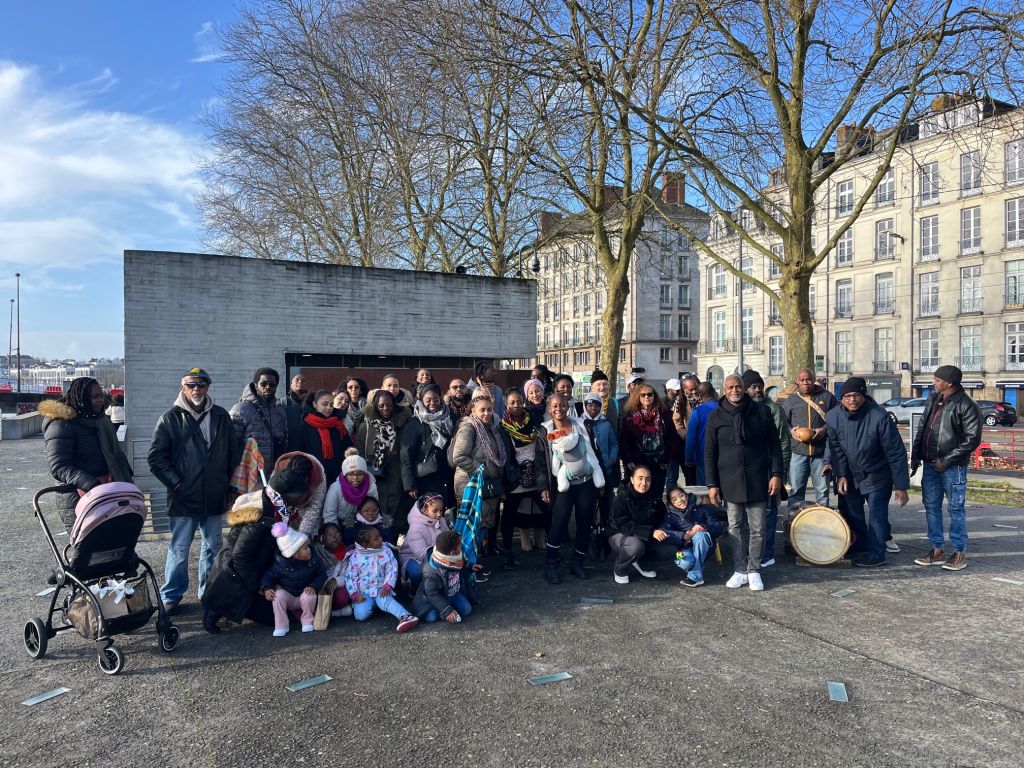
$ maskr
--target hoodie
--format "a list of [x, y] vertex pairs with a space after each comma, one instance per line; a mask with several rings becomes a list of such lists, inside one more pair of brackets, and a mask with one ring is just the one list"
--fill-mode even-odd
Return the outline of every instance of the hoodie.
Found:
[[404, 573], [407, 562], [414, 560], [424, 565], [428, 550], [433, 547], [436, 540], [440, 533], [449, 530], [448, 523], [443, 516], [435, 520], [423, 514], [416, 504], [410, 511], [408, 515], [409, 528], [403, 543], [399, 551], [399, 559]]
[[397, 582], [398, 570], [398, 562], [390, 547], [386, 544], [378, 549], [369, 549], [356, 544], [343, 563], [339, 565], [338, 576], [343, 572], [346, 590], [353, 597], [360, 595], [370, 600], [379, 596], [381, 588], [386, 585], [394, 589]]

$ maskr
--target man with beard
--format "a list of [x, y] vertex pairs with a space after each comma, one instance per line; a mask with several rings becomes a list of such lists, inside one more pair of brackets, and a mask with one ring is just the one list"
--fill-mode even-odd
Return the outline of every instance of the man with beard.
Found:
[[279, 373], [272, 368], [260, 368], [255, 373], [252, 381], [244, 387], [239, 401], [232, 406], [229, 412], [233, 425], [237, 452], [240, 457], [248, 438], [254, 438], [267, 468], [272, 468], [277, 458], [287, 451], [288, 432], [286, 411], [277, 404], [275, 396], [279, 380]]
[[447, 393], [444, 397], [444, 401], [451, 413], [453, 422], [453, 429], [457, 428], [458, 420], [470, 414], [470, 392], [467, 387], [466, 382], [459, 378], [455, 378], [450, 381]]
[[[671, 411], [675, 430], [684, 444], [679, 456], [686, 456], [686, 443], [689, 420], [694, 409], [702, 402], [698, 392], [699, 380], [696, 376], [689, 375], [681, 380], [681, 390]], [[695, 467], [683, 460], [681, 470], [684, 474], [685, 484], [690, 485], [696, 485], [696, 474]]]
[[192, 368], [182, 378], [179, 393], [172, 408], [163, 414], [156, 425], [148, 457], [151, 473], [168, 488], [168, 510], [171, 533], [165, 567], [164, 583], [159, 590], [167, 612], [174, 612], [188, 587], [188, 555], [197, 528], [201, 534], [198, 597], [203, 595], [208, 574], [221, 543], [222, 515], [229, 502], [230, 478], [240, 455], [235, 452], [231, 421], [227, 411], [213, 403], [207, 392], [212, 378], [202, 368]]
[[300, 373], [292, 377], [289, 391], [285, 397], [280, 400], [278, 404], [286, 410], [289, 450], [300, 450], [298, 443], [303, 417], [309, 403], [310, 393], [308, 389], [305, 377]]
[[778, 434], [770, 412], [764, 404], [755, 402], [746, 394], [741, 377], [734, 374], [725, 378], [724, 385], [725, 394], [708, 419], [705, 441], [705, 471], [711, 504], [721, 505], [725, 501], [734, 572], [725, 586], [735, 589], [747, 584], [752, 591], [763, 591], [763, 583], [759, 572], [763, 550], [767, 504], [770, 497], [779, 493], [782, 485], [783, 462]]
[[829, 481], [824, 472], [824, 454], [827, 440], [826, 413], [836, 405], [836, 399], [832, 393], [816, 382], [813, 371], [804, 367], [798, 372], [796, 380], [797, 390], [781, 403], [790, 428], [792, 454], [790, 481], [792, 490], [789, 500], [790, 508], [804, 501], [809, 479], [813, 487], [817, 504], [828, 505], [829, 493], [828, 487]]
[[[774, 401], [764, 396], [764, 380], [757, 371], [749, 370], [744, 372], [742, 379], [746, 393], [756, 402], [767, 406], [772, 416], [775, 427], [779, 437], [784, 469], [784, 478], [788, 476], [791, 454], [788, 422], [780, 406]], [[782, 488], [778, 493], [771, 496], [766, 516], [765, 539], [761, 568], [768, 567], [775, 564], [775, 539], [779, 508], [782, 494]]]

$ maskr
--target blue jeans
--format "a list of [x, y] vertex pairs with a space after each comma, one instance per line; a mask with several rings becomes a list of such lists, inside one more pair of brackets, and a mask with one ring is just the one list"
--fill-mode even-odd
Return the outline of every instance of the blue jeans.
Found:
[[781, 494], [776, 494], [770, 498], [766, 512], [766, 520], [764, 536], [764, 546], [762, 560], [763, 562], [775, 558], [775, 542]]
[[792, 492], [789, 497], [790, 506], [805, 501], [806, 487], [809, 479], [813, 486], [815, 493], [815, 503], [827, 506], [829, 496], [828, 491], [829, 479], [821, 473], [824, 465], [823, 456], [807, 456], [794, 453], [791, 458], [790, 475], [790, 483], [792, 487]]
[[679, 568], [688, 572], [693, 581], [703, 581], [703, 564], [714, 542], [710, 534], [705, 531], [700, 531], [693, 536], [689, 545], [683, 550], [682, 557], [677, 559], [676, 563]]
[[[449, 598], [450, 604], [462, 618], [467, 617], [472, 611], [472, 607], [468, 599], [461, 593], [457, 593]], [[438, 621], [440, 617], [439, 612], [432, 607], [423, 617], [427, 623], [432, 623]]]
[[410, 583], [411, 594], [415, 594], [423, 577], [423, 566], [418, 560], [412, 559], [407, 562], [405, 566], [405, 575]]
[[198, 568], [199, 585], [197, 595], [201, 598], [205, 589], [208, 575], [212, 567], [214, 559], [221, 546], [222, 515], [203, 517], [170, 517], [171, 540], [169, 544], [165, 565], [164, 582], [160, 589], [161, 600], [166, 604], [180, 602], [189, 585], [188, 559], [190, 549], [196, 530], [201, 532], [201, 547]]
[[950, 519], [949, 528], [949, 539], [953, 547], [960, 552], [966, 552], [968, 538], [965, 505], [967, 470], [966, 466], [951, 466], [939, 473], [929, 461], [923, 464], [922, 488], [923, 502], [925, 507], [929, 541], [934, 549], [942, 549], [944, 541], [942, 502], [945, 495]]
[[409, 614], [408, 612], [391, 593], [386, 597], [377, 596], [372, 598], [368, 597], [361, 603], [353, 603], [353, 610], [354, 618], [358, 621], [365, 621], [371, 616], [375, 605], [382, 610], [399, 619]]
[[[863, 495], [853, 485], [852, 480], [849, 480], [846, 496], [847, 515], [854, 533], [863, 546], [864, 551], [874, 558], [884, 560], [886, 556], [885, 543], [889, 533], [888, 515], [889, 501], [892, 494], [892, 487], [888, 486]], [[865, 521], [865, 501], [867, 505], [867, 518]]]

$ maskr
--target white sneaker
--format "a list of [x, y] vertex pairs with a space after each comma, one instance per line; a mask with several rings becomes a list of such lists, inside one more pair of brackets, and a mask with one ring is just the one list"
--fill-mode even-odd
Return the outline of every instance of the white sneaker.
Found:
[[351, 605], [346, 605], [339, 609], [334, 610], [333, 609], [331, 613], [332, 617], [349, 617], [353, 615], [353, 610]]
[[302, 625], [301, 630], [304, 633], [310, 633], [314, 631], [314, 627], [311, 623], [310, 625]]
[[656, 577], [656, 571], [646, 571], [636, 562], [633, 563], [633, 568], [638, 572], [644, 577], [647, 578], [652, 579]]
[[615, 583], [623, 585], [628, 584], [630, 580], [628, 575], [623, 575], [613, 574], [614, 576]]
[[275, 629], [273, 632], [273, 637], [283, 637], [287, 635], [290, 629]]
[[774, 557], [766, 560], [762, 561], [761, 566], [762, 568], [771, 566], [775, 565], [776, 561]]
[[748, 574], [747, 578], [750, 591], [763, 591], [764, 587], [762, 579], [759, 573], [753, 572]]
[[745, 585], [748, 583], [748, 577], [746, 574], [735, 571], [731, 578], [726, 583], [726, 588], [735, 589]]

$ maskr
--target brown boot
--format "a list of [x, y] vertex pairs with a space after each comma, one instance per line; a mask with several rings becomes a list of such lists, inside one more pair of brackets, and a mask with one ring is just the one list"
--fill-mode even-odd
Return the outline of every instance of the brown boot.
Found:
[[943, 566], [946, 561], [946, 558], [942, 549], [933, 549], [927, 555], [914, 559], [915, 564], [923, 566], [928, 566], [932, 565]]

